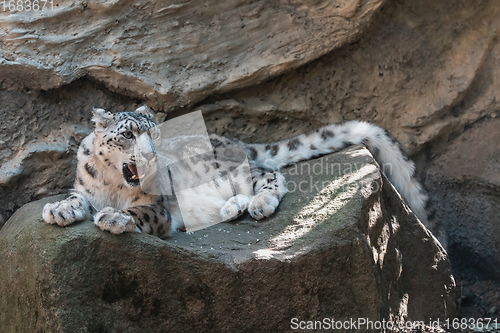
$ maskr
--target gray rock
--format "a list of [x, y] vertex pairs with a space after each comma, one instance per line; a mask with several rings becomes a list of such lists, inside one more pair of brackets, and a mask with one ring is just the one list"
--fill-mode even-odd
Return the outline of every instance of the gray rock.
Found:
[[453, 272], [458, 282], [463, 285], [463, 294], [470, 295], [467, 302], [462, 302], [461, 309], [463, 317], [481, 317], [491, 309], [500, 305], [500, 158], [500, 117], [481, 120], [459, 136], [450, 140], [446, 150], [435, 158], [429, 169], [426, 184], [435, 204], [435, 215], [448, 235], [450, 259], [454, 268]]
[[285, 170], [290, 190], [274, 216], [262, 222], [256, 222], [247, 217], [231, 223], [219, 224], [192, 234], [180, 233], [165, 241], [145, 234], [113, 235], [99, 230], [89, 221], [62, 228], [45, 224], [40, 218], [44, 202], [60, 199], [53, 197], [28, 204], [16, 212], [0, 231], [0, 322], [4, 331], [98, 332], [133, 332], [137, 331], [178, 332], [280, 332], [290, 330], [292, 318], [307, 320], [366, 318], [370, 320], [391, 319], [425, 320], [452, 315], [454, 311], [453, 280], [447, 255], [439, 244], [407, 208], [365, 148], [355, 147], [336, 154], [298, 164]]

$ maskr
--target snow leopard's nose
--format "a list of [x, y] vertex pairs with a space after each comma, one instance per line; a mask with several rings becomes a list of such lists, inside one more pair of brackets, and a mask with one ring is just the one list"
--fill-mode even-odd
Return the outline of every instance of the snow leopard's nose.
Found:
[[136, 141], [137, 143], [136, 149], [138, 150], [139, 155], [143, 158], [148, 162], [154, 159], [156, 155], [156, 151], [153, 143], [150, 137], [146, 134], [143, 134], [138, 137]]
[[152, 151], [142, 152], [142, 155], [148, 162], [154, 159], [156, 154], [155, 150], [154, 152], [154, 146]]
[[156, 155], [156, 151], [153, 143], [152, 140], [148, 140], [148, 144], [147, 142], [141, 151], [142, 155], [148, 162], [154, 159]]

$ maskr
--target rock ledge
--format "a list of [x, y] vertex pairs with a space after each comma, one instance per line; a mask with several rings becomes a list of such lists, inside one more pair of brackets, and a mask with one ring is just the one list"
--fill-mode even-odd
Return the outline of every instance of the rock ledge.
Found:
[[355, 147], [339, 153], [292, 166], [285, 171], [290, 190], [276, 214], [264, 222], [256, 222], [247, 217], [232, 223], [221, 224], [190, 234], [180, 233], [166, 241], [144, 234], [126, 234], [117, 236], [98, 230], [93, 224], [86, 222], [63, 228], [42, 224], [40, 213], [44, 203], [57, 197], [31, 203], [18, 210], [0, 231], [0, 323], [4, 331], [55, 332], [130, 332], [140, 330], [164, 332], [257, 331], [290, 331], [292, 317], [300, 320], [345, 319], [351, 318], [425, 320], [454, 315], [453, 281], [447, 256], [434, 238], [408, 210], [365, 148]]

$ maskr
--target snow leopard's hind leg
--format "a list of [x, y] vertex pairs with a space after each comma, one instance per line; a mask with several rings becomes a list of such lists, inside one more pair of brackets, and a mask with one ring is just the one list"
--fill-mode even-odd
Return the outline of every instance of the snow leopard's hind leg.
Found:
[[248, 210], [252, 217], [257, 220], [267, 217], [273, 214], [282, 198], [287, 192], [286, 181], [284, 176], [280, 173], [276, 171], [266, 171], [259, 168], [255, 168], [251, 170], [252, 175], [254, 194], [255, 194], [250, 203]]
[[66, 226], [78, 221], [82, 221], [91, 217], [93, 210], [92, 206], [84, 195], [77, 191], [72, 191], [66, 199], [52, 203], [47, 203], [44, 207], [42, 214], [43, 219], [50, 224], [57, 224], [60, 226]]
[[220, 214], [224, 222], [233, 220], [243, 214], [247, 209], [252, 199], [246, 195], [238, 194], [236, 196], [232, 196], [223, 206], [220, 210]]

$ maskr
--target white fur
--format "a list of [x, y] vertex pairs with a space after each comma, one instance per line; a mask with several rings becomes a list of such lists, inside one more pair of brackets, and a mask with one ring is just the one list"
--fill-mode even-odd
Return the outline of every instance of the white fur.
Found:
[[[168, 235], [185, 225], [188, 230], [195, 230], [213, 224], [234, 219], [247, 210], [254, 219], [260, 220], [273, 214], [287, 190], [285, 177], [275, 170], [290, 164], [340, 150], [348, 145], [364, 143], [373, 154], [381, 166], [390, 164], [391, 168], [385, 170], [388, 177], [422, 221], [426, 221], [425, 204], [427, 197], [414, 176], [414, 163], [405, 157], [397, 144], [379, 127], [363, 122], [355, 121], [324, 127], [315, 131], [273, 144], [246, 144], [237, 140], [213, 135], [209, 138], [220, 147], [217, 163], [203, 154], [207, 149], [198, 145], [195, 137], [182, 137], [163, 142], [162, 148], [173, 154], [170, 161], [163, 161], [158, 157], [159, 162], [169, 165], [169, 170], [155, 169], [156, 175], [150, 178], [155, 185], [157, 177], [168, 177], [175, 190], [163, 196], [146, 191], [131, 180], [130, 168], [134, 165], [147, 165], [157, 154], [148, 133], [156, 129], [146, 106], [137, 109], [135, 113], [124, 113], [112, 114], [102, 109], [94, 109], [95, 131], [82, 141], [78, 154], [77, 178], [73, 189], [68, 198], [57, 203], [47, 204], [42, 212], [45, 222], [63, 226], [88, 218], [95, 210], [94, 223], [101, 229], [116, 233], [139, 231], [155, 233], [161, 236]], [[222, 177], [218, 165], [223, 161], [234, 168], [231, 175]], [[248, 154], [249, 164], [242, 164], [237, 149], [244, 150]], [[183, 140], [191, 143], [190, 149], [181, 148]]]
[[[380, 165], [385, 171], [386, 175], [422, 222], [427, 223], [427, 215], [425, 207], [427, 200], [427, 196], [421, 185], [415, 177], [415, 166], [413, 162], [405, 159], [397, 143], [392, 141], [381, 127], [361, 121], [351, 121], [340, 124], [335, 124], [324, 127], [316, 131], [295, 137], [300, 141], [299, 149], [291, 151], [287, 146], [293, 138], [282, 141], [278, 143], [280, 147], [277, 156], [272, 156], [271, 151], [266, 148], [266, 144], [251, 145], [259, 152], [255, 162], [257, 166], [271, 170], [275, 170], [299, 161], [334, 152], [344, 148], [349, 145], [365, 143]], [[324, 140], [321, 134], [328, 130], [334, 135]], [[316, 149], [311, 149], [312, 145]]]

